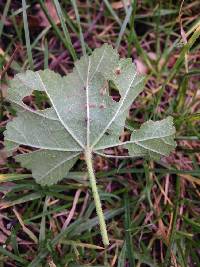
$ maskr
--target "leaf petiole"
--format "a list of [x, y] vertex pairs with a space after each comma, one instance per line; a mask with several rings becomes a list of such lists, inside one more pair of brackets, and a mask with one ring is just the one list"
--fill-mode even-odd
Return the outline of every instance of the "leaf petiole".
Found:
[[85, 159], [87, 166], [90, 183], [92, 190], [94, 200], [96, 209], [97, 215], [99, 219], [100, 231], [101, 231], [102, 239], [103, 243], [105, 247], [109, 245], [109, 241], [107, 232], [105, 220], [99, 195], [96, 182], [96, 178], [94, 172], [92, 161], [92, 152], [90, 148], [87, 148], [85, 151]]

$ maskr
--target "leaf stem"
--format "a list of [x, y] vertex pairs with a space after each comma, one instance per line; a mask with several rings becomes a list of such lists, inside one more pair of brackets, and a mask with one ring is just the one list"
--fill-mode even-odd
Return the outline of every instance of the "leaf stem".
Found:
[[85, 151], [85, 158], [87, 166], [90, 182], [90, 183], [92, 190], [94, 200], [97, 214], [99, 219], [100, 231], [101, 231], [102, 239], [104, 246], [108, 246], [109, 245], [109, 241], [107, 232], [105, 220], [104, 215], [102, 209], [101, 203], [99, 195], [97, 188], [96, 179], [94, 172], [92, 161], [92, 153], [90, 148], [87, 148]]

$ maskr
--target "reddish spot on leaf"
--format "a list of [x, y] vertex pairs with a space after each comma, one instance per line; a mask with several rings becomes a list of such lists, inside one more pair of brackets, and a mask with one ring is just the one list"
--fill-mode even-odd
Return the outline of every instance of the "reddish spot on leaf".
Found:
[[96, 104], [91, 104], [93, 103], [89, 104], [89, 108], [95, 108], [96, 106]]
[[115, 71], [116, 76], [117, 75], [120, 75], [121, 73], [121, 69], [119, 68], [118, 67]]
[[105, 103], [104, 105], [103, 103], [99, 105], [100, 110], [101, 109], [105, 109], [106, 108]]

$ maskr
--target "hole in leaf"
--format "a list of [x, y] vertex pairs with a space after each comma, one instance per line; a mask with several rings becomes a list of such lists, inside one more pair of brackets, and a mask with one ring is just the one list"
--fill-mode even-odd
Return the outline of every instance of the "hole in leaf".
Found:
[[22, 153], [28, 153], [38, 150], [38, 148], [34, 148], [27, 145], [21, 145], [18, 147], [18, 151], [20, 151]]
[[22, 102], [30, 108], [34, 109], [35, 110], [43, 110], [48, 108], [51, 107], [51, 104], [47, 95], [45, 92], [37, 91], [39, 90], [34, 90], [30, 96], [25, 96], [22, 100]]
[[121, 97], [121, 96], [118, 90], [115, 85], [111, 80], [109, 83], [109, 93], [112, 98], [115, 102], [119, 102]]

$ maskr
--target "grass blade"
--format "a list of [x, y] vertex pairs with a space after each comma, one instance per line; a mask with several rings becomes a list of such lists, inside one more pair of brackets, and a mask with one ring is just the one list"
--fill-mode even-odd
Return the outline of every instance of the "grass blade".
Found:
[[47, 40], [45, 38], [44, 51], [44, 69], [47, 69], [48, 67], [48, 56], [49, 58], [48, 44]]
[[[65, 237], [66, 235], [70, 235], [70, 237], [75, 235], [79, 235], [85, 231], [98, 225], [98, 218], [97, 217], [88, 220], [85, 222], [84, 223], [82, 219], [78, 219], [67, 227], [66, 229], [62, 231], [53, 239], [50, 242], [53, 247], [61, 240], [61, 238]], [[41, 251], [37, 256], [28, 266], [29, 267], [38, 267], [38, 264], [48, 255], [48, 251], [49, 250], [45, 249]], [[110, 219], [122, 213], [124, 209], [123, 208], [119, 208], [111, 211], [105, 212], [104, 215], [106, 220]]]
[[165, 89], [165, 87], [169, 82], [169, 81], [173, 79], [173, 78], [180, 69], [182, 65], [183, 64], [185, 59], [185, 55], [192, 47], [198, 38], [199, 38], [200, 34], [200, 25], [199, 25], [194, 32], [190, 38], [187, 43], [182, 49], [178, 58], [171, 71], [160, 90], [156, 100], [154, 108], [152, 109], [154, 114], [154, 118], [156, 117], [157, 109], [157, 108], [159, 104]]
[[29, 65], [32, 71], [33, 69], [34, 71], [34, 66], [32, 54], [30, 42], [30, 38], [28, 24], [27, 18], [26, 5], [26, 0], [22, 0], [23, 15], [23, 19], [25, 35], [26, 45], [28, 57]]
[[172, 227], [169, 239], [169, 243], [167, 249], [165, 258], [164, 262], [163, 267], [168, 265], [172, 247], [175, 237], [176, 231], [176, 227], [178, 215], [179, 208], [180, 202], [180, 179], [181, 178], [177, 177], [176, 184], [176, 202], [173, 216], [173, 220]]
[[126, 14], [125, 18], [121, 27], [119, 35], [116, 42], [116, 49], [118, 49], [122, 39], [124, 33], [126, 29], [128, 23], [130, 19], [132, 12], [132, 6], [130, 6]]
[[119, 255], [118, 262], [118, 263], [117, 267], [124, 267], [125, 266], [126, 256], [126, 242], [124, 242], [123, 246]]
[[64, 38], [62, 33], [50, 15], [47, 8], [42, 0], [39, 0], [39, 3], [46, 17], [53, 29], [54, 29], [55, 33], [60, 40], [68, 51], [70, 52], [71, 56], [72, 56], [71, 52], [72, 52], [69, 46], [69, 45], [68, 41]]
[[86, 55], [86, 48], [84, 40], [84, 38], [81, 25], [80, 18], [76, 2], [76, 0], [71, 0], [71, 2], [73, 6], [75, 13], [76, 19], [78, 24], [80, 39], [82, 50], [83, 55]]
[[61, 24], [66, 40], [66, 41], [68, 45], [68, 49], [74, 61], [77, 59], [76, 53], [73, 47], [72, 42], [70, 37], [69, 32], [65, 23], [65, 20], [62, 12], [61, 7], [58, 0], [54, 0], [54, 4], [56, 8], [57, 13], [60, 20]]
[[23, 264], [27, 264], [28, 262], [24, 259], [20, 257], [15, 255], [4, 248], [2, 247], [4, 246], [0, 246], [0, 253], [6, 256], [10, 259], [12, 259], [19, 263]]
[[122, 23], [115, 11], [113, 9], [110, 3], [108, 2], [110, 1], [104, 0], [104, 2], [111, 14], [114, 18], [120, 27], [121, 25], [122, 27]]
[[0, 21], [0, 37], [1, 37], [3, 30], [4, 25], [6, 17], [7, 17], [7, 15], [11, 2], [11, 0], [10, 0], [6, 1], [6, 2], [2, 17]]
[[130, 229], [130, 202], [129, 202], [130, 200], [128, 196], [128, 194], [126, 194], [125, 197], [125, 231], [126, 249], [127, 257], [129, 261], [130, 266], [134, 267], [135, 265], [135, 260], [133, 246], [131, 234]]
[[44, 201], [43, 209], [42, 213], [42, 217], [40, 225], [39, 240], [40, 245], [45, 239], [45, 235], [46, 223], [46, 217], [45, 212], [46, 214], [47, 210], [49, 198], [47, 195]]
[[136, 16], [135, 17], [136, 9], [136, 1], [133, 1], [132, 6], [132, 14], [131, 19], [129, 24], [130, 28], [130, 31], [128, 37], [128, 54], [129, 58], [131, 55], [131, 51], [132, 43], [135, 47], [137, 52], [137, 54], [143, 58], [143, 59], [145, 63], [151, 71], [153, 73], [156, 75], [157, 73], [153, 67], [146, 52], [144, 50], [141, 45], [135, 30], [134, 20]]

